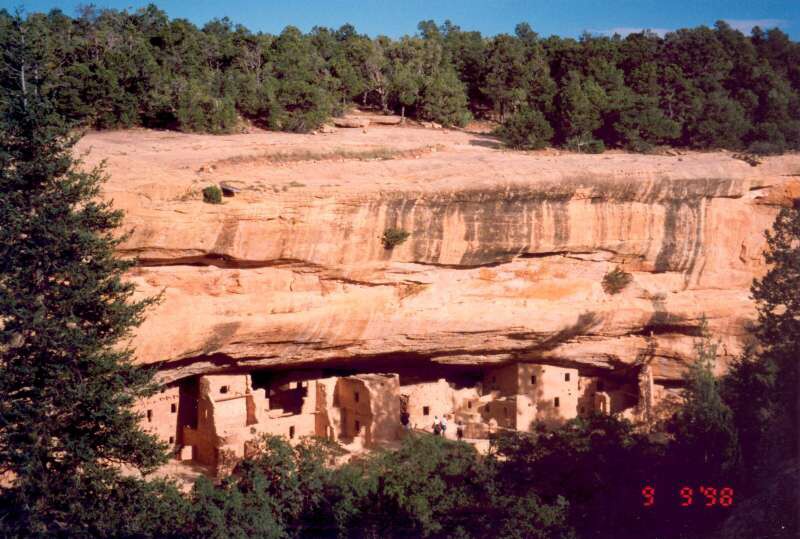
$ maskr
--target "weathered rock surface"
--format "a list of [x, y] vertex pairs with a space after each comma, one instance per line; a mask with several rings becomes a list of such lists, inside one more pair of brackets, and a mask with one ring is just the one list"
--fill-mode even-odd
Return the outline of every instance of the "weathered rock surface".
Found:
[[[800, 195], [800, 155], [772, 157], [756, 168], [722, 153], [649, 156], [622, 154], [552, 156], [502, 151], [494, 139], [464, 132], [378, 126], [366, 134], [343, 131], [326, 138], [272, 133], [216, 136], [134, 131], [86, 135], [78, 149], [90, 149], [87, 165], [107, 159], [106, 196], [127, 212], [126, 223], [133, 230], [122, 251], [141, 260], [131, 277], [143, 295], [164, 294], [132, 341], [141, 363], [159, 363], [165, 380], [235, 368], [392, 360], [399, 362], [488, 363], [518, 359], [547, 361], [573, 366], [612, 368], [649, 360], [657, 380], [677, 379], [691, 354], [698, 321], [705, 314], [726, 358], [738, 353], [748, 339], [747, 326], [755, 317], [748, 290], [753, 277], [764, 273], [763, 236], [781, 205]], [[323, 151], [367, 145], [411, 149], [437, 143], [442, 150], [412, 159], [275, 164], [234, 157], [297, 149]], [[208, 184], [235, 180], [244, 190], [220, 206], [204, 204], [198, 190]], [[604, 274], [618, 265], [633, 274], [633, 282], [618, 295], [606, 295], [601, 284]], [[389, 251], [383, 247], [380, 236], [388, 226], [410, 231], [409, 240]]]

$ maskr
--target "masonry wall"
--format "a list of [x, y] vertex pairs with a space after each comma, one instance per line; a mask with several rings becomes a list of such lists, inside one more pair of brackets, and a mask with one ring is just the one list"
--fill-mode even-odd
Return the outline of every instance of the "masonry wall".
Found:
[[440, 379], [435, 382], [426, 382], [399, 386], [399, 393], [408, 397], [407, 411], [409, 414], [411, 427], [417, 429], [431, 430], [435, 418], [454, 413], [454, 392], [445, 379]]
[[484, 375], [483, 386], [484, 394], [496, 390], [500, 395], [507, 396], [513, 395], [519, 393], [519, 379], [518, 364], [512, 364], [488, 369]]
[[400, 426], [399, 378], [397, 374], [374, 374], [370, 375], [360, 375], [368, 389], [370, 398], [369, 403], [372, 419], [370, 444], [380, 442], [396, 440]]
[[135, 410], [142, 415], [140, 422], [145, 431], [156, 436], [160, 440], [172, 446], [176, 446], [179, 442], [179, 420], [180, 388], [178, 384], [164, 387], [160, 392], [146, 399], [141, 400], [135, 405]]
[[530, 381], [532, 376], [536, 376], [536, 382], [532, 387], [532, 397], [535, 402], [537, 420], [549, 425], [561, 423], [565, 420], [576, 417], [578, 412], [578, 401], [580, 396], [579, 387], [579, 377], [577, 369], [572, 369], [546, 365], [527, 365], [524, 371], [525, 377]]

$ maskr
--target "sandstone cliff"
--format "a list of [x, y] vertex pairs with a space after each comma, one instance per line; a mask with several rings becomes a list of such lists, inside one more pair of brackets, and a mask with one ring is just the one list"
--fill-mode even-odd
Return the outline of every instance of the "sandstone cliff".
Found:
[[[490, 138], [469, 133], [380, 126], [369, 130], [310, 136], [265, 133], [219, 137], [143, 131], [89, 134], [81, 142], [88, 166], [107, 159], [107, 197], [126, 212], [131, 234], [122, 252], [141, 261], [131, 275], [142, 295], [165, 294], [132, 341], [139, 361], [158, 364], [166, 381], [198, 373], [266, 366], [427, 361], [476, 364], [515, 360], [544, 360], [568, 366], [612, 368], [649, 361], [657, 381], [676, 380], [691, 354], [699, 318], [705, 313], [727, 359], [740, 351], [747, 339], [747, 325], [755, 317], [748, 286], [763, 270], [763, 231], [770, 227], [779, 206], [800, 195], [800, 155], [774, 157], [755, 168], [724, 153], [646, 156], [617, 153], [591, 156], [514, 153], [500, 150]], [[219, 181], [237, 182], [243, 191], [218, 206], [203, 203], [198, 189]], [[633, 281], [621, 294], [607, 295], [600, 284], [604, 274], [618, 265], [633, 275]], [[387, 251], [379, 239], [387, 227], [400, 227], [412, 233], [405, 243]], [[398, 151], [396, 160], [355, 159], [363, 150]]]

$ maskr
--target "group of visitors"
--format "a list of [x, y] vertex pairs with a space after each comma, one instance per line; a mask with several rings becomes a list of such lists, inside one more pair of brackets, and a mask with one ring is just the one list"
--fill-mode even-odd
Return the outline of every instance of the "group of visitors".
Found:
[[[447, 420], [445, 416], [440, 417], [438, 416], [434, 416], [434, 420], [432, 428], [433, 434], [437, 436], [446, 436], [447, 426]], [[400, 416], [400, 421], [404, 429], [409, 430], [411, 429], [410, 420], [410, 415], [406, 409], [402, 409]], [[460, 441], [463, 437], [463, 427], [460, 421], [457, 421], [457, 427], [456, 436]]]

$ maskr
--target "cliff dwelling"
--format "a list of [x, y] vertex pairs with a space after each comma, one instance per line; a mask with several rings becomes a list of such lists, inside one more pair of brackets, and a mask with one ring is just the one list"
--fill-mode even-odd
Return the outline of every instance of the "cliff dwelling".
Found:
[[[175, 458], [200, 464], [218, 476], [226, 473], [242, 458], [250, 454], [252, 442], [264, 434], [279, 435], [295, 444], [303, 437], [321, 437], [339, 442], [348, 452], [357, 452], [397, 442], [410, 431], [432, 433], [434, 418], [445, 418], [452, 427], [444, 434], [450, 438], [459, 438], [469, 442], [484, 440], [501, 431], [529, 431], [538, 425], [553, 427], [579, 415], [592, 413], [621, 414], [631, 419], [640, 418], [645, 408], [642, 399], [654, 395], [652, 374], [621, 381], [610, 376], [582, 375], [578, 369], [545, 364], [513, 363], [479, 370], [448, 368], [444, 374], [433, 369], [402, 367], [400, 373], [327, 371], [323, 370], [269, 371], [194, 376], [166, 386], [159, 393], [137, 405], [144, 428], [169, 445]], [[401, 422], [401, 412], [408, 413], [407, 429]]]
[[[797, 192], [797, 156], [771, 157], [756, 168], [721, 153], [686, 153], [679, 156], [511, 153], [475, 144], [474, 133], [377, 126], [366, 133], [347, 131], [317, 137], [255, 133], [225, 138], [152, 132], [90, 133], [81, 140], [78, 150], [92, 149], [86, 165], [109, 161], [109, 189], [132, 231], [118, 251], [139, 260], [129, 278], [143, 296], [164, 296], [130, 341], [138, 364], [157, 366], [166, 388], [139, 406], [144, 426], [173, 448], [177, 458], [221, 470], [247, 453], [251, 440], [267, 432], [295, 442], [308, 435], [336, 440], [354, 453], [395, 442], [404, 436], [401, 413], [411, 430], [431, 432], [435, 417], [448, 420], [446, 435], [479, 444], [497, 432], [547, 427], [593, 411], [651, 420], [655, 404], [676, 393], [687, 365], [694, 361], [698, 322], [704, 315], [720, 344], [719, 371], [746, 346], [754, 310], [748, 291], [754, 277], [764, 274], [762, 231], [770, 227], [781, 201]], [[364, 146], [410, 152], [435, 144], [436, 150], [380, 162], [298, 160], [276, 166], [263, 159], [264, 147], [297, 155]], [[210, 183], [235, 182], [240, 191], [220, 205], [204, 204], [197, 189]], [[381, 237], [389, 228], [405, 231], [404, 241], [388, 249]], [[618, 268], [626, 278], [623, 287], [610, 293], [604, 279]]]

